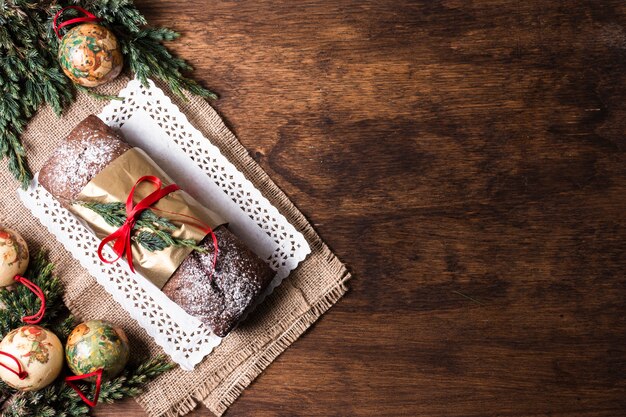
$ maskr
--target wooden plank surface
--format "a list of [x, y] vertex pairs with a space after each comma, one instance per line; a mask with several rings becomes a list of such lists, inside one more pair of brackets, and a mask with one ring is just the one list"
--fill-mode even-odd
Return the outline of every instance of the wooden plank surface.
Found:
[[[626, 416], [626, 261], [624, 255], [626, 232], [626, 138], [626, 4], [622, 1], [399, 1], [353, 2], [344, 0], [311, 2], [142, 0], [137, 2], [153, 24], [172, 26], [185, 36], [172, 47], [196, 66], [195, 76], [222, 96], [214, 105], [258, 162], [288, 194], [354, 274], [350, 293], [259, 377], [229, 411], [227, 416]], [[143, 416], [138, 406], [131, 401], [98, 409], [97, 416]], [[203, 408], [192, 416], [210, 416]]]

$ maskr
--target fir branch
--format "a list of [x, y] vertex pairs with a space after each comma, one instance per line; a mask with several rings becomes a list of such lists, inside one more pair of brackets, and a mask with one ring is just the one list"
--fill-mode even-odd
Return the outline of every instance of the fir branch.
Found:
[[15, 394], [16, 390], [7, 385], [4, 381], [0, 379], [0, 404], [5, 405], [8, 399], [9, 400]]
[[191, 239], [183, 239], [172, 237], [172, 235], [161, 230], [156, 230], [152, 231], [140, 231], [133, 239], [139, 243], [142, 247], [151, 252], [160, 251], [170, 246], [190, 248], [199, 252], [204, 253], [207, 251], [204, 247], [198, 246], [195, 240]]
[[[169, 219], [157, 215], [151, 210], [145, 210], [140, 215], [132, 230], [137, 233], [131, 238], [147, 250], [151, 252], [160, 251], [171, 246], [190, 248], [199, 252], [206, 253], [207, 249], [198, 245], [196, 241], [192, 239], [184, 239], [172, 236], [172, 232], [177, 230], [177, 226], [172, 223]], [[122, 226], [127, 218], [124, 204], [120, 202], [109, 203], [77, 201], [73, 204], [78, 204], [93, 211], [102, 217], [107, 224], [118, 228]]]
[[144, 86], [148, 86], [148, 78], [152, 77], [163, 80], [175, 94], [186, 100], [183, 89], [205, 98], [218, 99], [217, 95], [201, 86], [197, 82], [182, 75], [182, 72], [192, 71], [192, 67], [182, 59], [174, 57], [160, 42], [176, 39], [180, 34], [165, 28], [147, 28], [128, 36], [124, 37], [120, 40], [122, 47], [122, 53], [130, 58], [129, 62], [130, 70], [137, 76]]
[[[20, 417], [24, 416], [45, 417], [86, 417], [90, 415], [90, 410], [83, 402], [74, 390], [65, 383], [61, 377], [51, 385], [41, 390], [32, 392], [21, 392], [7, 386], [0, 386], [0, 392], [6, 400], [3, 406], [2, 417]], [[149, 358], [135, 366], [131, 365], [119, 376], [102, 383], [98, 404], [108, 404], [126, 398], [134, 397], [143, 392], [145, 385], [162, 374], [176, 367], [174, 363], [170, 362], [164, 355]], [[87, 393], [88, 397], [93, 397], [95, 393], [95, 384], [78, 384], [80, 391]]]
[[[8, 169], [25, 189], [33, 177], [27, 163], [26, 152], [20, 138], [29, 119], [45, 104], [49, 104], [58, 116], [73, 101], [78, 90], [99, 98], [108, 99], [113, 97], [75, 86], [62, 72], [57, 61], [58, 40], [52, 28], [52, 19], [55, 13], [63, 7], [73, 4], [78, 4], [105, 20], [103, 24], [113, 30], [118, 38], [127, 70], [135, 74], [145, 86], [149, 77], [164, 81], [175, 94], [186, 99], [184, 91], [207, 98], [218, 98], [213, 93], [185, 75], [192, 67], [182, 59], [174, 56], [163, 43], [177, 39], [179, 35], [171, 29], [147, 26], [147, 21], [130, 0], [0, 0], [0, 159], [6, 158]], [[76, 10], [68, 10], [65, 14], [69, 18], [78, 16]]]
[[69, 336], [73, 329], [76, 327], [77, 323], [75, 317], [72, 315], [68, 315], [66, 318], [59, 322], [54, 324], [50, 329], [62, 340], [66, 340]]
[[148, 359], [134, 368], [131, 366], [119, 376], [109, 381], [104, 382], [101, 387], [100, 398], [99, 402], [108, 403], [125, 398], [134, 397], [141, 393], [145, 384], [153, 380], [160, 375], [176, 367], [176, 365], [168, 360], [165, 355], [160, 355]]
[[[143, 392], [145, 385], [155, 379], [162, 374], [176, 367], [176, 365], [168, 360], [166, 356], [159, 355], [154, 357], [149, 358], [137, 365], [129, 365], [122, 374], [108, 381], [104, 381], [101, 386], [98, 403], [101, 404], [109, 404], [122, 399], [135, 397]], [[77, 404], [83, 404], [77, 394], [68, 386], [64, 384], [59, 389], [59, 395], [66, 397]], [[78, 388], [89, 397], [93, 398], [95, 391], [95, 384], [83, 384], [78, 384]], [[72, 401], [68, 403], [72, 406]]]

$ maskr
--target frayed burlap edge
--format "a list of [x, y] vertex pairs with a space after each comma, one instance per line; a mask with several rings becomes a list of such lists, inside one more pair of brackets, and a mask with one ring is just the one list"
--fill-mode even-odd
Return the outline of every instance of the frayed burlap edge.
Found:
[[[300, 337], [314, 322], [340, 299], [347, 291], [346, 285], [342, 282], [328, 292], [319, 302], [311, 306], [311, 310], [308, 311], [284, 331], [282, 335], [268, 346], [262, 356], [257, 359], [240, 374], [237, 381], [219, 400], [215, 401], [210, 397], [212, 391], [208, 388], [213, 381], [208, 381], [199, 389], [192, 393], [180, 403], [174, 406], [161, 416], [168, 417], [176, 417], [183, 416], [193, 411], [197, 406], [199, 401], [217, 416], [221, 416], [228, 408], [266, 367]], [[230, 373], [239, 370], [240, 366], [235, 366], [226, 370]], [[145, 409], [149, 408], [138, 399], [138, 403]], [[344, 278], [347, 281], [350, 277], [347, 272]]]

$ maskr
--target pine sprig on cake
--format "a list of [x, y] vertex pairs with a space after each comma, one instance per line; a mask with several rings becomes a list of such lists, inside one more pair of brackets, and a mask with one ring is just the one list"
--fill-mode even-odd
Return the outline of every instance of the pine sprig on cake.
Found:
[[[170, 29], [147, 27], [147, 21], [130, 0], [43, 1], [37, 0], [0, 0], [0, 158], [8, 159], [8, 169], [25, 188], [32, 177], [26, 158], [26, 151], [20, 138], [28, 121], [42, 105], [47, 104], [58, 114], [74, 100], [77, 88], [62, 72], [57, 61], [58, 40], [52, 28], [52, 16], [64, 6], [79, 4], [104, 20], [103, 24], [113, 30], [118, 38], [127, 68], [146, 85], [148, 77], [163, 80], [175, 94], [182, 96], [185, 90], [205, 98], [216, 98], [215, 94], [183, 75], [192, 69], [185, 61], [172, 55], [161, 42], [175, 40], [179, 35]], [[72, 9], [66, 13], [69, 18], [77, 16]], [[90, 94], [98, 96], [97, 92], [89, 90]]]
[[[157, 215], [151, 210], [145, 210], [140, 215], [133, 228], [135, 234], [131, 238], [147, 250], [151, 252], [159, 251], [172, 246], [177, 247], [187, 247], [202, 253], [206, 253], [206, 248], [197, 245], [196, 241], [192, 239], [183, 239], [175, 237], [171, 234], [178, 228], [168, 219]], [[123, 225], [127, 218], [126, 210], [124, 204], [120, 202], [106, 203], [78, 201], [74, 203], [85, 207], [93, 211], [103, 218], [108, 225], [119, 228]]]
[[[85, 417], [91, 415], [90, 410], [71, 387], [60, 376], [54, 383], [38, 391], [24, 392], [13, 389], [0, 379], [0, 417], [22, 417], [26, 416], [39, 417], [61, 416], [72, 417]], [[65, 341], [75, 323], [62, 301], [63, 288], [60, 282], [53, 274], [54, 268], [43, 252], [32, 259], [26, 276], [44, 290], [47, 306], [46, 313], [40, 325], [54, 331], [60, 339]], [[165, 372], [174, 368], [175, 364], [169, 362], [165, 356], [157, 356], [138, 362], [129, 364], [121, 375], [102, 383], [99, 399], [99, 403], [111, 403], [115, 401], [139, 395], [146, 384]], [[0, 322], [1, 338], [10, 330], [24, 324], [20, 321], [24, 314], [31, 314], [39, 308], [39, 300], [36, 295], [22, 286], [17, 286], [14, 290], [0, 289], [0, 300], [7, 308], [0, 310]], [[92, 398], [94, 385], [80, 384], [80, 388]]]

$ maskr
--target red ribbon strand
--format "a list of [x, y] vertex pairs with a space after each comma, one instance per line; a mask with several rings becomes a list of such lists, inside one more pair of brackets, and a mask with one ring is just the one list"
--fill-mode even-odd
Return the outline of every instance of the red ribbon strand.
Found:
[[21, 380], [25, 379], [28, 375], [28, 373], [24, 370], [23, 369], [21, 363], [18, 358], [17, 358], [13, 355], [9, 353], [0, 351], [0, 355], [3, 355], [10, 358], [14, 360], [17, 365], [17, 371], [14, 369], [0, 362], [0, 366], [1, 366], [18, 376], [20, 380]]
[[[40, 309], [33, 315], [29, 316], [25, 316], [21, 319], [24, 323], [33, 325], [39, 323], [42, 319], [45, 313], [46, 306], [45, 299], [45, 295], [41, 289], [41, 288], [26, 278], [16, 275], [14, 280], [22, 284], [32, 291], [41, 301]], [[0, 362], [0, 366], [1, 366], [18, 376], [20, 380], [25, 379], [29, 374], [23, 369], [20, 360], [10, 353], [0, 351], [0, 355], [8, 357], [14, 361], [17, 366], [17, 371], [3, 363]]]
[[[90, 407], [95, 407], [98, 401], [99, 396], [101, 388], [102, 381], [102, 377], [103, 369], [98, 369], [98, 370], [87, 374], [81, 375], [66, 376], [65, 381], [72, 389], [74, 389], [81, 399]], [[78, 387], [73, 381], [83, 380], [91, 377], [96, 375], [96, 384], [94, 396], [93, 400], [90, 400]]]
[[37, 313], [30, 316], [24, 316], [22, 319], [23, 322], [27, 324], [38, 324], [42, 320], [45, 313], [46, 308], [46, 304], [45, 295], [41, 288], [29, 280], [21, 276], [17, 275], [14, 278], [14, 280], [22, 284], [32, 291], [40, 300], [41, 304], [40, 308]]
[[[132, 232], [137, 220], [143, 211], [150, 209], [152, 205], [171, 193], [181, 189], [178, 185], [172, 184], [162, 188], [162, 181], [158, 177], [152, 176], [142, 176], [131, 189], [126, 202], [126, 220], [121, 227], [102, 240], [98, 248], [98, 255], [101, 261], [111, 264], [118, 261], [121, 257], [125, 255], [131, 271], [135, 273], [132, 257], [132, 245], [131, 238]], [[213, 267], [210, 278], [211, 278], [216, 267], [218, 251], [218, 244], [217, 239], [211, 227], [207, 225], [197, 218], [179, 213], [173, 213], [155, 208], [151, 208], [157, 211], [164, 212], [193, 220], [190, 224], [211, 235], [214, 245]], [[134, 205], [134, 197], [135, 189], [143, 182], [151, 182], [156, 190]], [[117, 257], [110, 259], [106, 259], [103, 254], [103, 249], [110, 241], [113, 245], [113, 250]]]
[[[99, 22], [103, 20], [99, 18], [93, 14], [79, 6], [67, 6], [58, 11], [55, 15], [53, 19], [53, 28], [59, 40], [63, 38], [60, 32], [62, 28], [72, 24], [86, 22]], [[78, 11], [84, 14], [84, 17], [79, 17], [68, 20], [58, 24], [58, 20], [63, 13], [69, 9], [73, 9]]]

